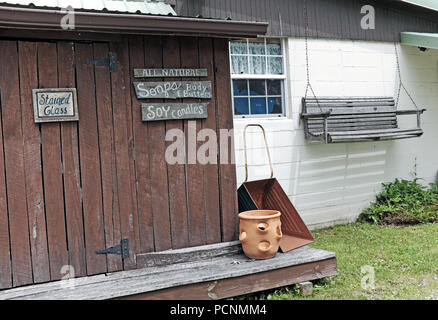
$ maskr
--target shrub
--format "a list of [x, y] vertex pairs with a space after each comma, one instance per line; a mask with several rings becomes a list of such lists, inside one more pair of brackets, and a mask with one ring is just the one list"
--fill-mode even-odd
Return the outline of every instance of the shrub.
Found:
[[383, 189], [376, 197], [376, 202], [371, 203], [369, 208], [365, 209], [359, 217], [359, 221], [364, 221], [382, 224], [415, 224], [431, 222], [438, 222], [438, 183], [432, 184], [428, 187], [419, 184], [418, 179], [410, 180], [397, 179], [393, 182], [382, 184]]

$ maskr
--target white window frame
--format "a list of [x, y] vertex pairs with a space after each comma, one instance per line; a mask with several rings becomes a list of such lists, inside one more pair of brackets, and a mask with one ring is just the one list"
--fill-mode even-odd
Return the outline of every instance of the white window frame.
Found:
[[[231, 79], [232, 105], [233, 116], [235, 119], [258, 118], [283, 119], [286, 118], [288, 113], [287, 108], [288, 99], [287, 76], [287, 54], [285, 41], [281, 37], [280, 40], [282, 55], [268, 55], [266, 48], [266, 41], [270, 37], [259, 37], [264, 40], [265, 48], [266, 68], [268, 68], [268, 57], [282, 57], [283, 67], [283, 74], [279, 75], [275, 74], [232, 74], [232, 56], [248, 56], [248, 71], [250, 66], [250, 56], [264, 56], [260, 54], [249, 54], [231, 54], [231, 43], [233, 40], [229, 41], [229, 59]], [[233, 80], [282, 80], [282, 92], [281, 96], [282, 100], [282, 114], [259, 114], [237, 115], [235, 114], [234, 99]], [[249, 112], [251, 112], [251, 108], [250, 101], [248, 101], [249, 105]], [[247, 45], [250, 39], [246, 39]], [[249, 89], [248, 92], [248, 100], [249, 96]], [[266, 98], [268, 96], [266, 91]]]

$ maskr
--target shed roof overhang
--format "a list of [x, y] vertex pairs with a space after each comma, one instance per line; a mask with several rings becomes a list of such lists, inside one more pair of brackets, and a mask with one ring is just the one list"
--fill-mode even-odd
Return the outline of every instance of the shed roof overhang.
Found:
[[402, 32], [401, 35], [401, 44], [419, 47], [422, 48], [438, 49], [438, 33], [427, 33], [407, 32]]
[[[155, 15], [149, 15], [122, 13], [88, 12], [74, 11], [74, 32], [93, 32], [119, 34], [150, 34], [195, 35], [230, 38], [249, 37], [255, 37], [266, 34], [268, 25], [266, 22], [254, 22], [227, 20], [195, 18]], [[0, 28], [8, 28], [34, 30], [45, 30], [64, 31], [61, 27], [61, 19], [66, 15], [65, 11], [50, 9], [37, 9], [0, 6]]]

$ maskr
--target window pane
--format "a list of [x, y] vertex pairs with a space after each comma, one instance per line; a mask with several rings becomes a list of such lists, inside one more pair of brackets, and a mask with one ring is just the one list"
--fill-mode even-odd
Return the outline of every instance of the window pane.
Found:
[[250, 73], [253, 74], [265, 74], [266, 72], [266, 58], [263, 56], [251, 56], [250, 58], [251, 68]]
[[266, 95], [265, 84], [265, 80], [249, 80], [250, 91], [250, 95], [253, 96], [264, 96]]
[[230, 43], [230, 48], [231, 54], [248, 54], [247, 47], [247, 42], [245, 41], [234, 41]]
[[268, 91], [267, 95], [282, 95], [281, 88], [281, 80], [267, 80], [267, 91]]
[[268, 57], [269, 73], [272, 74], [283, 74], [283, 59], [280, 57]]
[[249, 98], [234, 98], [234, 111], [235, 115], [244, 115], [249, 114], [248, 99]]
[[282, 112], [282, 101], [281, 97], [268, 97], [268, 113], [271, 114], [281, 114]]
[[282, 55], [281, 44], [280, 39], [268, 39], [267, 42], [266, 47], [267, 45], [267, 54], [270, 55]]
[[232, 73], [235, 74], [248, 74], [248, 60], [247, 56], [233, 56], [231, 57], [232, 61]]
[[248, 43], [249, 49], [249, 53], [252, 54], [260, 54], [264, 55], [265, 53], [265, 44], [263, 39], [259, 40], [255, 40], [251, 41]]
[[248, 96], [248, 87], [247, 80], [233, 80], [233, 95], [236, 96]]
[[251, 114], [266, 114], [266, 101], [265, 97], [261, 98], [250, 98], [251, 108]]

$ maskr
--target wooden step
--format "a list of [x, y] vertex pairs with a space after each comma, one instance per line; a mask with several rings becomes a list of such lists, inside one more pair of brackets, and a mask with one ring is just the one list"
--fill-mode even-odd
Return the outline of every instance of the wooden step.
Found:
[[[275, 258], [264, 260], [255, 260], [247, 258], [242, 252], [219, 255], [205, 259], [188, 261], [162, 266], [106, 274], [75, 279], [70, 283], [66, 280], [11, 289], [0, 291], [0, 299], [29, 299], [34, 300], [49, 299], [63, 300], [148, 299], [220, 299], [317, 279], [337, 275], [336, 253], [305, 246], [285, 253], [278, 253]], [[203, 252], [205, 248], [199, 247], [194, 249], [190, 249], [182, 253], [187, 257], [188, 251]], [[218, 244], [220, 248], [208, 247], [218, 253], [223, 249], [223, 244]], [[227, 247], [233, 248], [234, 244]], [[157, 253], [157, 257], [162, 253]]]

